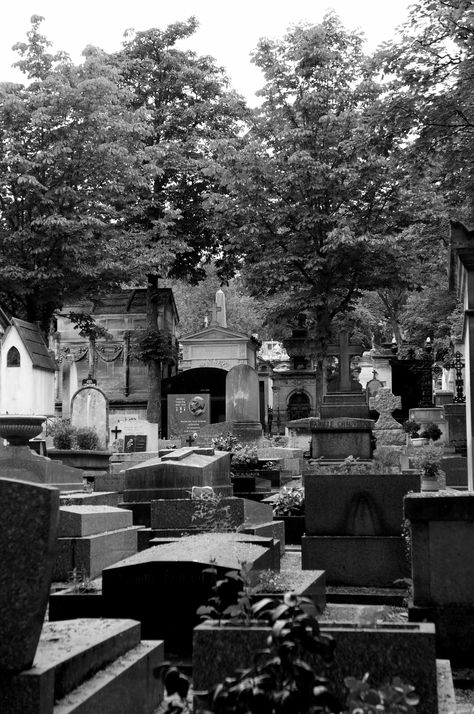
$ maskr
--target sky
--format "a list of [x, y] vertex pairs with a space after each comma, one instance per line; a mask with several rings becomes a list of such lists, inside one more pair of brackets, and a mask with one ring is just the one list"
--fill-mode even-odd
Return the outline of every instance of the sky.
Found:
[[11, 67], [17, 56], [10, 48], [17, 42], [24, 42], [30, 26], [30, 17], [35, 14], [45, 17], [41, 32], [53, 43], [53, 50], [65, 50], [75, 62], [80, 62], [82, 50], [88, 45], [94, 45], [110, 52], [120, 49], [126, 29], [145, 30], [154, 27], [163, 28], [174, 22], [184, 20], [194, 15], [200, 23], [199, 29], [186, 45], [199, 53], [213, 56], [219, 65], [225, 68], [233, 86], [251, 104], [255, 104], [255, 91], [263, 85], [261, 72], [249, 61], [260, 37], [278, 38], [284, 35], [288, 27], [301, 21], [317, 24], [328, 10], [333, 9], [339, 16], [347, 29], [362, 29], [366, 36], [368, 49], [373, 50], [380, 43], [391, 38], [396, 27], [406, 19], [410, 0], [285, 0], [241, 0], [234, 2], [223, 0], [120, 0], [80, 0], [76, 3], [60, 0], [15, 0], [4, 9], [0, 31], [0, 81], [22, 81], [22, 75]]

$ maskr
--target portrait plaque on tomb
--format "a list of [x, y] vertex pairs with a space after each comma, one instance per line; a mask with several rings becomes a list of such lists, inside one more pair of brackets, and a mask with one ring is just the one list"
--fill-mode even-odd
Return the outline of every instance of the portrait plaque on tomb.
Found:
[[168, 435], [191, 435], [199, 432], [202, 427], [210, 423], [210, 395], [204, 393], [200, 394], [168, 394]]
[[139, 434], [132, 434], [124, 436], [124, 452], [128, 453], [137, 452], [145, 452], [147, 447], [147, 436]]

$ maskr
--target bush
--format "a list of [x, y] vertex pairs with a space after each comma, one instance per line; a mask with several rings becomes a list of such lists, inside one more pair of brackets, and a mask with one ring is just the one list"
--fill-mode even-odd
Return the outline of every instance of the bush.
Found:
[[408, 420], [404, 422], [403, 427], [406, 433], [408, 433], [411, 438], [418, 438], [420, 428], [420, 424], [413, 420]]
[[50, 430], [50, 434], [53, 439], [53, 446], [58, 449], [71, 450], [73, 447], [76, 429], [72, 427], [69, 420], [63, 419], [58, 419], [53, 425]]
[[436, 423], [430, 422], [425, 427], [423, 431], [421, 432], [420, 437], [425, 438], [431, 439], [432, 441], [436, 441], [440, 438], [442, 434], [441, 430]]
[[95, 428], [91, 427], [83, 427], [77, 429], [75, 437], [77, 448], [83, 450], [100, 450], [100, 444], [99, 437]]

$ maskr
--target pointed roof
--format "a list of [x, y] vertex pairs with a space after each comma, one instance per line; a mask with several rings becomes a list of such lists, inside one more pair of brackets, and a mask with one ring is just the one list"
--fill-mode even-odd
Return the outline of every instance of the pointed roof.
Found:
[[21, 339], [32, 361], [33, 367], [50, 371], [56, 371], [57, 367], [55, 362], [48, 350], [46, 343], [38, 326], [34, 324], [16, 318], [12, 318], [11, 323], [16, 328]]
[[248, 341], [255, 339], [250, 336], [240, 332], [238, 332], [228, 328], [224, 328], [217, 325], [212, 325], [199, 331], [184, 336], [179, 340], [181, 343], [191, 341], [222, 341], [227, 339], [232, 340], [238, 339]]

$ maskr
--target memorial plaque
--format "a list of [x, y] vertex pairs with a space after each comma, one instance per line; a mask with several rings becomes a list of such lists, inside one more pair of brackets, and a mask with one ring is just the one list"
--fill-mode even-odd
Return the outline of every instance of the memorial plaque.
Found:
[[145, 452], [147, 445], [147, 435], [133, 434], [131, 435], [125, 435], [124, 440], [124, 450], [126, 453], [137, 452]]
[[202, 427], [210, 423], [210, 394], [170, 394], [168, 397], [168, 435], [182, 435], [186, 436], [198, 433]]

